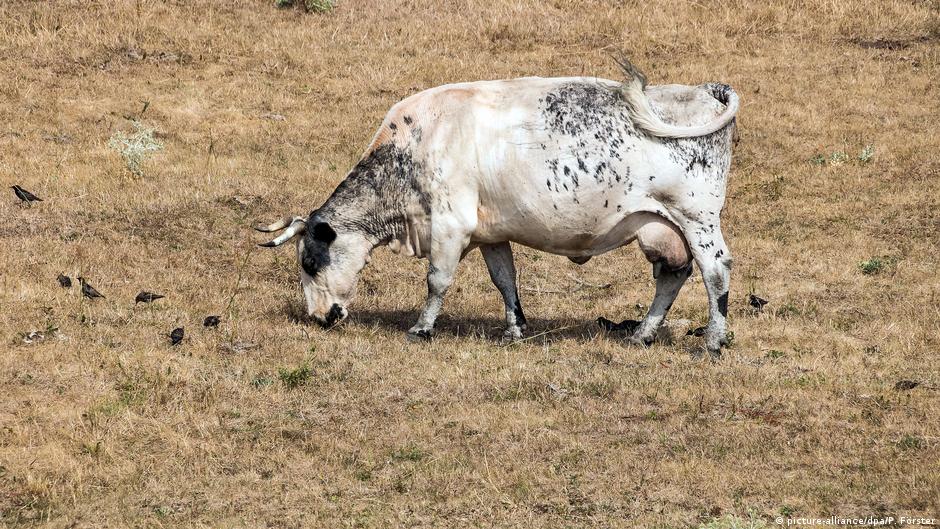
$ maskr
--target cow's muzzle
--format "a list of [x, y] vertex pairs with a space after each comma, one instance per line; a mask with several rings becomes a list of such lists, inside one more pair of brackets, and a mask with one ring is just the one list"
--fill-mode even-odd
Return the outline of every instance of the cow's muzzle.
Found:
[[347, 311], [339, 305], [334, 303], [324, 318], [314, 316], [314, 318], [321, 327], [328, 328], [332, 327], [336, 324], [344, 319], [347, 315]]

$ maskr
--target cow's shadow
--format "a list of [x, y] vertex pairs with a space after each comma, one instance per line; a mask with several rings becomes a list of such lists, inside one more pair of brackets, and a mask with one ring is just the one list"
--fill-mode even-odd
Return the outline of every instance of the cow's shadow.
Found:
[[[604, 332], [596, 321], [574, 318], [535, 318], [527, 318], [528, 327], [524, 337], [538, 343], [569, 339], [587, 341]], [[505, 320], [497, 317], [484, 317], [442, 313], [436, 322], [435, 329], [435, 336], [467, 337], [497, 341], [501, 340], [505, 327]], [[419, 311], [399, 309], [353, 308], [347, 320], [339, 327], [354, 326], [379, 329], [390, 332], [404, 334], [418, 319]], [[289, 302], [284, 311], [292, 322], [313, 325], [317, 325], [304, 314], [303, 307], [299, 304]]]
[[[500, 340], [506, 327], [505, 320], [495, 317], [484, 317], [445, 313], [440, 315], [435, 326], [436, 336], [475, 337], [496, 340]], [[596, 322], [570, 318], [527, 318], [527, 330], [524, 338], [543, 338], [551, 340], [566, 339], [574, 339], [589, 340], [602, 331]], [[405, 333], [417, 320], [419, 315], [418, 311], [406, 310], [367, 310], [350, 313], [350, 323], [366, 326], [377, 327], [393, 332]]]

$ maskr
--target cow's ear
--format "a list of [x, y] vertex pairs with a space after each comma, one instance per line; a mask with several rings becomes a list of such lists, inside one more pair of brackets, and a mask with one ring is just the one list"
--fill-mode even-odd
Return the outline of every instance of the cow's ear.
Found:
[[337, 235], [335, 231], [325, 222], [321, 222], [314, 225], [313, 228], [312, 233], [315, 240], [330, 244], [336, 239]]

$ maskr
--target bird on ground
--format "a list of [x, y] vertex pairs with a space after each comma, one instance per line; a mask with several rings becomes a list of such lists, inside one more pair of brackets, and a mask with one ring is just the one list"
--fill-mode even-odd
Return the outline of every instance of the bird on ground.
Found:
[[35, 201], [41, 201], [43, 200], [32, 193], [24, 189], [18, 185], [14, 185], [10, 187], [14, 192], [15, 196], [22, 201], [28, 204]]
[[171, 341], [171, 345], [177, 345], [183, 340], [184, 334], [184, 327], [178, 327], [171, 332], [169, 336]]
[[146, 303], [150, 303], [154, 301], [165, 297], [166, 296], [154, 293], [145, 291], [140, 291], [142, 292], [138, 293], [135, 299], [135, 304], [142, 302]]
[[220, 322], [220, 316], [210, 315], [205, 318], [203, 323], [204, 327], [217, 327]]
[[619, 323], [616, 323], [603, 317], [599, 317], [595, 320], [597, 324], [608, 332], [622, 331], [628, 334], [632, 334], [640, 324], [641, 322], [636, 320], [626, 319]]
[[703, 326], [694, 329], [690, 329], [686, 334], [688, 336], [703, 337], [706, 333], [707, 327]]
[[59, 274], [57, 278], [58, 282], [62, 288], [71, 288], [72, 284], [71, 278], [63, 274]]
[[105, 297], [86, 281], [83, 277], [79, 276], [78, 279], [81, 284], [82, 288], [82, 292], [83, 296], [90, 299], [99, 298], [103, 298]]
[[749, 305], [755, 309], [759, 312], [762, 312], [763, 307], [768, 303], [768, 301], [755, 295], [756, 294], [749, 294]]
[[919, 386], [920, 384], [919, 382], [910, 380], [899, 380], [894, 387], [895, 390], [904, 391], [911, 390]]

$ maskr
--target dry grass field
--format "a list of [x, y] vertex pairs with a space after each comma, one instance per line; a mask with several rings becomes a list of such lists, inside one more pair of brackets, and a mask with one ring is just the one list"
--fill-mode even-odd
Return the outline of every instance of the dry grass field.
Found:
[[[0, 526], [68, 527], [776, 527], [777, 516], [938, 516], [940, 512], [940, 6], [936, 0], [665, 0], [654, 3], [602, 0], [343, 0], [329, 13], [274, 8], [273, 1], [6, 1], [0, 3], [0, 402]], [[536, 75], [620, 75], [609, 54], [623, 49], [656, 83], [728, 82], [743, 99], [723, 226], [735, 257], [729, 318], [735, 341], [718, 363], [691, 358], [702, 339], [683, 335], [707, 319], [705, 291], [696, 274], [671, 311], [675, 337], [642, 350], [596, 328], [595, 317], [636, 318], [653, 296], [650, 268], [634, 245], [577, 266], [564, 258], [516, 248], [531, 339], [502, 347], [502, 302], [477, 251], [463, 262], [433, 343], [412, 345], [403, 338], [425, 298], [425, 263], [379, 250], [361, 280], [349, 322], [328, 332], [297, 318], [301, 304], [294, 251], [258, 249], [252, 222], [308, 212], [323, 201], [359, 157], [388, 107], [409, 94], [448, 82]], [[108, 140], [134, 131], [134, 119], [151, 128], [162, 147], [132, 173]], [[107, 297], [91, 302], [56, 283], [58, 273], [85, 277]], [[23, 208], [7, 187], [18, 183], [45, 200]], [[168, 296], [149, 306], [132, 302], [140, 289]], [[750, 292], [770, 300], [760, 315], [746, 304]], [[181, 325], [187, 334], [179, 346], [170, 346], [168, 332]], [[222, 316], [216, 330], [201, 326], [209, 313]]]

